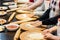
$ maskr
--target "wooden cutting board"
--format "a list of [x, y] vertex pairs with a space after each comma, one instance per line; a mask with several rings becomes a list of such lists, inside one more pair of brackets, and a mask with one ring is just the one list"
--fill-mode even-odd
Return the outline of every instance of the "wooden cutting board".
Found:
[[41, 34], [41, 36], [43, 36], [43, 40], [45, 40], [47, 39], [44, 39], [44, 36], [41, 31], [35, 31], [37, 30], [33, 31], [28, 31], [24, 32], [20, 35], [20, 39], [22, 40], [26, 40], [30, 39], [28, 35], [30, 35], [34, 33], [34, 34], [38, 33], [36, 36], [39, 34]]
[[46, 29], [47, 28], [41, 27], [36, 27], [33, 25], [31, 25], [31, 22], [26, 22], [21, 24], [20, 23], [20, 28], [24, 30], [38, 30], [42, 31]]

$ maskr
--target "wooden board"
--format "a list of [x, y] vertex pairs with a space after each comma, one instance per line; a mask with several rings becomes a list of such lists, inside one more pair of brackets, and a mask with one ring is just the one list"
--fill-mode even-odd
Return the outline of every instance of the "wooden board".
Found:
[[40, 30], [41, 31], [46, 29], [44, 28], [42, 28], [36, 27], [32, 25], [31, 26], [31, 22], [26, 22], [21, 24], [20, 23], [20, 28], [24, 30]]
[[[26, 40], [28, 37], [27, 36], [33, 33], [41, 33], [43, 35], [41, 32], [42, 31], [38, 31], [34, 30], [36, 31], [28, 31], [24, 32], [20, 35], [20, 39], [22, 40]], [[43, 40], [47, 40], [45, 39], [43, 38]]]

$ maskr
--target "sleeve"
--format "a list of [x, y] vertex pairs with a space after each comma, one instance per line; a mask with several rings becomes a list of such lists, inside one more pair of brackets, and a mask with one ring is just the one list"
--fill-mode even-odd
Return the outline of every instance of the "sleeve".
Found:
[[55, 17], [44, 20], [42, 22], [43, 25], [56, 25], [58, 20], [59, 17], [60, 19], [60, 15], [56, 16]]
[[44, 13], [40, 18], [36, 19], [41, 21], [49, 18], [49, 14], [51, 9], [52, 8], [47, 9], [45, 13]]

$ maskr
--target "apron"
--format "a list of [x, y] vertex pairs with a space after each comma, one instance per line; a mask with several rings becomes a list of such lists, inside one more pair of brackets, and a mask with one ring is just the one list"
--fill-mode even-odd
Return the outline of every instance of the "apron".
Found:
[[[57, 3], [58, 2], [58, 0], [54, 0], [55, 1], [51, 0], [50, 7], [51, 8], [50, 14], [49, 14], [49, 18], [55, 17], [57, 15], [56, 13], [58, 13], [58, 15], [60, 15], [58, 10], [59, 10], [59, 6], [58, 6], [59, 4]], [[53, 4], [56, 2], [56, 5]], [[53, 9], [55, 9], [53, 10]], [[55, 10], [55, 11], [54, 11]]]

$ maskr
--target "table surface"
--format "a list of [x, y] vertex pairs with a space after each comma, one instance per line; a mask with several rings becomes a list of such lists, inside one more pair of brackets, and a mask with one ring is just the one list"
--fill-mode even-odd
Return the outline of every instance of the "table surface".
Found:
[[[17, 31], [9, 31], [6, 29], [5, 31], [1, 32], [0, 33], [0, 40], [13, 40], [14, 36], [16, 32]], [[55, 31], [54, 34], [56, 35]], [[25, 31], [23, 30], [22, 30], [23, 32]]]
[[[14, 34], [15, 36], [15, 30], [14, 32], [10, 32], [6, 30], [4, 32], [0, 32], [0, 40], [13, 40]], [[11, 14], [8, 14], [4, 16], [0, 16], [0, 18], [2, 18], [8, 20], [8, 19]], [[17, 19], [15, 17], [14, 20], [11, 21], [16, 21]], [[9, 22], [5, 23], [8, 24], [8, 23]]]
[[[15, 34], [16, 31], [14, 31], [12, 32], [5, 29], [3, 32], [0, 32], [0, 40], [13, 40], [13, 38]], [[10, 13], [3, 16], [0, 16], [0, 18], [2, 18], [8, 20], [8, 19], [11, 14], [10, 15], [11, 11]], [[16, 21], [15, 17], [14, 20], [11, 21]], [[8, 24], [8, 23], [9, 22], [5, 23]]]
[[0, 40], [13, 40], [13, 38], [15, 34], [15, 32], [3, 32], [1, 33], [0, 34]]

